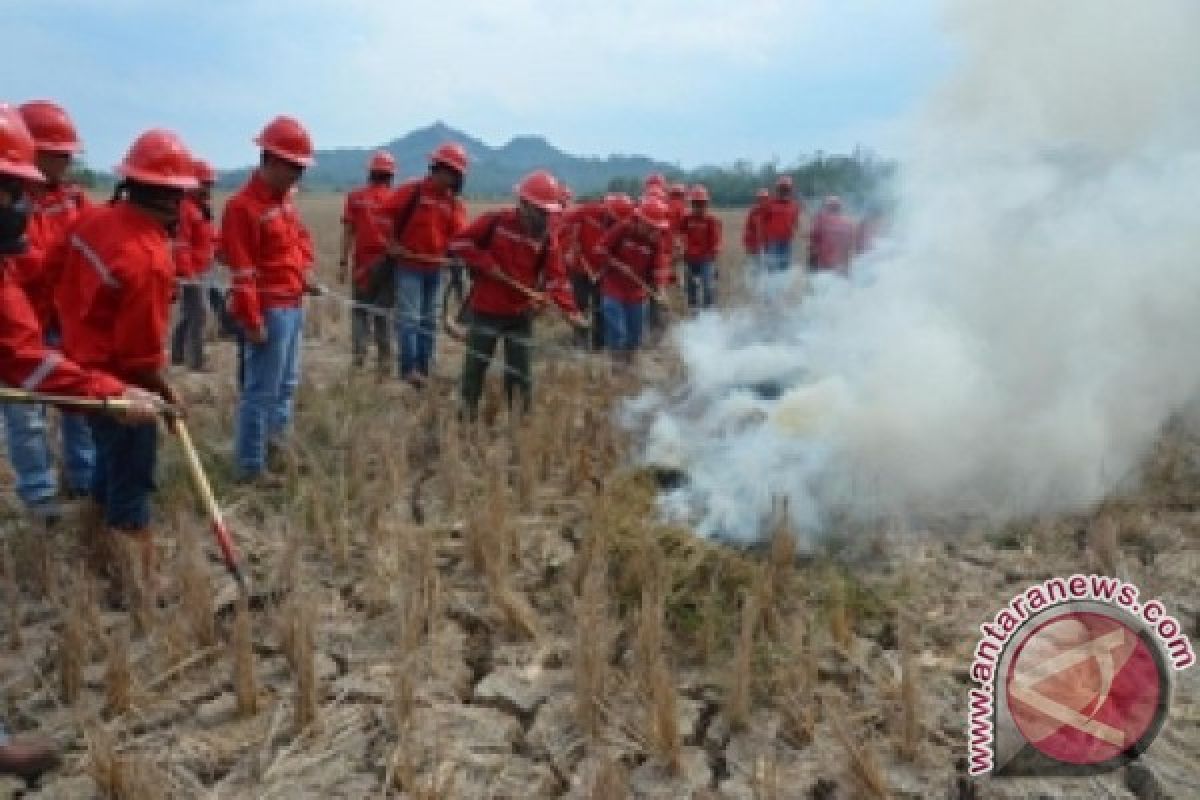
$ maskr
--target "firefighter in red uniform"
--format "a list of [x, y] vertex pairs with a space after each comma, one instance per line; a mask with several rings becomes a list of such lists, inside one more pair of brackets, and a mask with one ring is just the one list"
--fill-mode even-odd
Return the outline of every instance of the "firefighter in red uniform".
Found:
[[193, 372], [204, 372], [208, 370], [204, 355], [204, 332], [206, 316], [204, 280], [212, 266], [215, 252], [215, 234], [210, 204], [211, 188], [215, 180], [215, 174], [207, 162], [196, 160], [194, 167], [198, 187], [186, 195], [180, 209], [180, 219], [174, 242], [177, 275], [180, 279], [178, 320], [171, 338], [172, 364], [185, 365]]
[[[184, 192], [197, 186], [192, 158], [176, 134], [156, 128], [136, 138], [116, 172], [122, 177], [118, 199], [108, 206], [90, 210], [69, 230], [55, 293], [56, 308], [61, 321], [64, 353], [84, 368], [102, 370], [125, 382], [143, 388], [181, 408], [181, 399], [165, 379], [166, 356], [164, 352], [175, 274], [168, 231], [177, 224]], [[105, 417], [92, 417], [88, 419], [97, 449], [97, 464], [92, 489], [96, 520], [103, 519], [109, 544], [124, 538], [133, 545], [141, 566], [133, 585], [140, 585], [143, 598], [155, 596], [156, 553], [151, 531], [150, 493], [155, 489], [154, 476], [157, 453], [157, 427], [153, 424], [125, 425]]]
[[447, 252], [450, 240], [466, 227], [467, 211], [459, 196], [462, 191], [468, 166], [466, 150], [456, 143], [444, 143], [431, 153], [429, 171], [426, 177], [408, 182], [397, 188], [390, 201], [389, 212], [393, 216], [387, 253], [395, 259], [396, 331], [400, 377], [415, 387], [423, 387], [430, 373], [436, 342], [436, 302], [441, 270], [450, 264]]
[[[141, 389], [127, 386], [112, 376], [95, 370], [85, 370], [45, 344], [38, 318], [26, 294], [18, 282], [17, 261], [28, 252], [27, 230], [30, 216], [23, 202], [31, 188], [41, 184], [43, 177], [34, 162], [34, 140], [17, 110], [6, 104], [0, 104], [0, 382], [31, 391], [99, 399], [121, 398], [129, 407], [120, 413], [126, 422], [153, 423], [158, 411], [156, 397]], [[31, 780], [55, 766], [58, 760], [56, 745], [52, 739], [39, 735], [11, 736], [0, 723], [0, 773], [16, 775]]]
[[314, 258], [311, 237], [292, 201], [293, 192], [305, 169], [313, 164], [313, 146], [306, 129], [294, 118], [280, 116], [271, 121], [254, 141], [261, 149], [260, 163], [246, 184], [226, 203], [221, 224], [221, 247], [233, 281], [229, 311], [240, 327], [240, 396], [235, 443], [237, 476], [240, 482], [275, 483], [265, 477], [269, 449], [273, 456], [282, 447], [291, 421], [294, 394], [299, 381], [304, 316], [302, 300], [311, 287], [309, 277]]
[[528, 412], [532, 402], [532, 320], [552, 303], [566, 313], [571, 324], [581, 328], [586, 320], [576, 309], [555, 236], [551, 234], [550, 216], [561, 212], [562, 191], [558, 182], [549, 172], [537, 171], [525, 177], [515, 188], [519, 204], [514, 208], [483, 214], [451, 242], [451, 251], [465, 262], [472, 273], [472, 287], [467, 300], [468, 333], [462, 373], [461, 394], [466, 418], [475, 419], [487, 369], [499, 338], [504, 340], [505, 386], [509, 407]]
[[[13, 269], [32, 303], [48, 344], [57, 348], [60, 338], [53, 307], [53, 277], [45, 268], [47, 254], [62, 242], [66, 230], [90, 204], [83, 189], [66, 181], [73, 155], [83, 148], [75, 127], [65, 110], [50, 101], [30, 101], [19, 107], [20, 114], [34, 139], [36, 150], [35, 163], [46, 180], [32, 185], [26, 195], [29, 203], [28, 246], [26, 253], [17, 259]], [[34, 515], [53, 523], [61, 511], [55, 499], [60, 487], [47, 434], [47, 415], [44, 406], [14, 405], [3, 408], [10, 457], [17, 479], [17, 494]], [[76, 414], [64, 413], [61, 418], [63, 483], [68, 494], [83, 495], [90, 489], [95, 464], [95, 451], [86, 419]]]
[[793, 240], [802, 223], [803, 207], [793, 196], [793, 182], [790, 175], [784, 175], [778, 179], [775, 195], [769, 200], [763, 212], [763, 249], [767, 270], [771, 272], [781, 272], [789, 269], [792, 258]]
[[697, 185], [692, 188], [690, 195], [692, 210], [679, 221], [677, 229], [683, 241], [684, 259], [687, 272], [686, 285], [689, 307], [711, 308], [715, 305], [716, 261], [720, 249], [722, 232], [720, 220], [708, 211], [709, 195], [707, 188], [702, 185]]
[[756, 194], [756, 201], [747, 211], [744, 224], [742, 241], [746, 253], [757, 265], [761, 265], [762, 256], [765, 238], [764, 233], [764, 215], [770, 200], [770, 191], [765, 188], [760, 188]]
[[[598, 285], [601, 265], [594, 249], [609, 228], [633, 214], [634, 204], [627, 194], [609, 193], [603, 200], [579, 205], [565, 213], [562, 224], [564, 239], [564, 260], [572, 286], [576, 307], [586, 315], [590, 315], [591, 347], [597, 350], [603, 346], [603, 325], [600, 313], [600, 299]], [[577, 329], [576, 342], [581, 348], [588, 345], [588, 331]]]
[[664, 288], [669, 284], [670, 255], [665, 246], [664, 232], [669, 230], [668, 208], [664, 202], [654, 197], [649, 197], [640, 202], [631, 219], [615, 225], [593, 249], [601, 266], [600, 284], [602, 315], [605, 327], [605, 342], [617, 366], [627, 367], [632, 365], [634, 355], [641, 345], [646, 302], [653, 299], [665, 306]]
[[384, 375], [390, 370], [393, 358], [388, 314], [384, 311], [394, 304], [394, 289], [391, 281], [371, 281], [375, 269], [392, 269], [391, 265], [380, 263], [386, 258], [387, 238], [390, 221], [388, 206], [392, 193], [392, 183], [396, 170], [396, 162], [391, 153], [381, 150], [373, 154], [368, 165], [367, 184], [347, 194], [343, 211], [339, 266], [339, 282], [346, 282], [351, 259], [353, 263], [352, 294], [357, 306], [352, 310], [351, 337], [353, 365], [362, 367], [366, 358], [368, 331], [374, 331], [378, 371]]
[[843, 275], [848, 275], [852, 257], [855, 251], [857, 232], [856, 222], [844, 213], [841, 199], [836, 196], [829, 196], [824, 201], [821, 209], [816, 217], [810, 234], [809, 255], [809, 264], [812, 271], [835, 271]]

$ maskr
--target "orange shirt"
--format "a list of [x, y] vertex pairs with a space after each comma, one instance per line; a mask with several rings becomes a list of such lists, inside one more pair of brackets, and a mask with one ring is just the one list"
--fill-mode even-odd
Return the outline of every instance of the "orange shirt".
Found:
[[745, 220], [743, 232], [743, 245], [748, 254], [757, 254], [761, 252], [765, 244], [764, 223], [764, 217], [768, 201], [759, 201], [748, 210]]
[[314, 258], [311, 237], [291, 200], [291, 194], [281, 195], [266, 184], [256, 171], [249, 180], [226, 204], [222, 219], [220, 236], [224, 262], [230, 269], [232, 285], [230, 314], [248, 330], [259, 330], [263, 324], [263, 311], [272, 308], [294, 308], [300, 305]]
[[45, 270], [46, 258], [63, 239], [67, 230], [92, 204], [81, 187], [61, 183], [55, 187], [34, 188], [29, 194], [31, 210], [27, 231], [28, 253], [16, 259], [17, 279], [24, 289], [37, 315], [43, 331], [56, 330], [58, 326], [54, 309], [54, 289], [58, 276]]
[[796, 200], [773, 197], [765, 205], [762, 218], [764, 239], [763, 244], [772, 243], [790, 242], [794, 237], [798, 227], [803, 210], [802, 206]]
[[572, 274], [597, 274], [603, 265], [595, 254], [595, 247], [615, 221], [602, 202], [580, 204], [566, 212], [562, 222], [564, 241], [564, 257], [568, 272]]
[[347, 193], [341, 221], [350, 226], [353, 233], [353, 276], [356, 283], [365, 288], [371, 266], [384, 256], [386, 251], [387, 235], [390, 223], [389, 202], [393, 193], [391, 187], [386, 185], [367, 185]]
[[[666, 245], [668, 231], [660, 232], [656, 230], [647, 238], [637, 232], [631, 220], [616, 225], [608, 231], [595, 248], [596, 254], [605, 266], [600, 283], [600, 290], [603, 295], [625, 303], [643, 302], [647, 296], [642, 284], [660, 288], [669, 284], [671, 279], [670, 253]], [[619, 261], [639, 279], [640, 283], [631, 278], [624, 269], [611, 262]]]
[[24, 292], [16, 280], [15, 259], [0, 257], [0, 383], [29, 390], [80, 397], [103, 398], [120, 395], [125, 389], [121, 382], [102, 372], [84, 370], [57, 351], [46, 346], [36, 315]]
[[164, 348], [175, 278], [170, 243], [165, 228], [153, 217], [125, 200], [113, 206], [95, 207], [82, 216], [67, 234], [55, 297], [66, 355], [84, 368], [102, 370], [125, 380], [135, 380], [140, 374], [161, 370], [166, 364]]
[[[388, 212], [393, 222], [392, 234], [398, 245], [414, 255], [436, 258], [445, 257], [451, 239], [467, 227], [467, 214], [465, 206], [452, 192], [439, 186], [432, 178], [426, 177], [404, 183], [394, 191], [388, 203]], [[405, 260], [402, 256], [400, 260], [408, 268], [424, 271], [437, 271], [440, 266], [416, 260]], [[396, 226], [413, 201], [413, 193], [420, 193], [402, 230], [397, 230]]]
[[814, 269], [848, 271], [851, 258], [855, 250], [857, 235], [857, 226], [851, 218], [841, 212], [823, 211], [817, 215], [810, 237], [810, 262]]
[[194, 278], [207, 270], [212, 261], [214, 248], [214, 236], [211, 223], [206, 217], [204, 212], [193, 198], [185, 196], [180, 205], [180, 217], [172, 248], [176, 266], [176, 274], [181, 278]]
[[721, 243], [721, 224], [716, 216], [708, 212], [700, 213], [692, 212], [683, 217], [678, 224], [677, 229], [684, 241], [684, 261], [695, 263], [715, 260], [719, 252]]
[[514, 208], [482, 215], [451, 242], [451, 252], [461, 257], [471, 271], [472, 284], [468, 300], [468, 308], [479, 313], [512, 316], [529, 312], [531, 305], [528, 296], [494, 276], [501, 273], [519, 284], [535, 290], [544, 290], [555, 304], [568, 311], [575, 311], [575, 305], [558, 246], [558, 237], [550, 231], [543, 242], [525, 234]]

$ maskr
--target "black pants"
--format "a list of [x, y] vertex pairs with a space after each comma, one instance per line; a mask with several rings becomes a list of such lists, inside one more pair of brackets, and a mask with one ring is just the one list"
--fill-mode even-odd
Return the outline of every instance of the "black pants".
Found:
[[[442, 320], [453, 314], [457, 320], [462, 309], [465, 293], [465, 283], [464, 279], [465, 267], [461, 262], [453, 262], [448, 269], [449, 274], [442, 297]], [[453, 293], [454, 300], [450, 301]]]
[[186, 285], [180, 287], [178, 320], [171, 339], [171, 353], [172, 363], [177, 365], [184, 364], [195, 371], [204, 367], [204, 330], [206, 319], [204, 288], [200, 286]]
[[482, 393], [487, 370], [492, 360], [497, 340], [503, 338], [505, 371], [504, 383], [508, 406], [512, 410], [517, 395], [520, 395], [521, 411], [529, 412], [532, 402], [532, 375], [531, 354], [532, 318], [527, 315], [494, 315], [472, 312], [468, 314], [468, 329], [461, 384], [461, 395], [465, 413], [471, 419], [475, 418]]
[[603, 339], [604, 326], [600, 306], [600, 294], [598, 284], [593, 282], [587, 275], [580, 273], [572, 273], [570, 277], [575, 303], [580, 312], [590, 318], [590, 330], [576, 330], [574, 334], [576, 346], [583, 348], [588, 346], [590, 338], [590, 347], [594, 350], [601, 350], [604, 344]]
[[208, 299], [209, 305], [218, 323], [219, 335], [226, 338], [237, 338], [239, 331], [238, 326], [227, 309], [227, 300], [225, 290], [214, 287], [208, 289]]
[[353, 300], [357, 303], [371, 305], [374, 310], [357, 307], [352, 308], [351, 323], [352, 355], [355, 366], [362, 366], [366, 356], [368, 331], [372, 332], [377, 351], [377, 362], [380, 368], [390, 368], [392, 357], [391, 334], [391, 319], [386, 315], [386, 310], [372, 304], [372, 299], [366, 291], [355, 284], [353, 288]]

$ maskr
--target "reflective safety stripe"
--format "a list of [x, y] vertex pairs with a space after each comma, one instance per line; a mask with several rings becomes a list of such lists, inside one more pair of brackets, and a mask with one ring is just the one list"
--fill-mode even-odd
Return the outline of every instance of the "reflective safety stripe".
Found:
[[62, 361], [63, 357], [59, 352], [52, 352], [48, 353], [39, 365], [26, 379], [22, 384], [22, 388], [28, 391], [33, 391], [37, 389]]
[[71, 245], [80, 252], [98, 274], [105, 285], [117, 288], [121, 285], [112, 272], [94, 250], [76, 234], [73, 233], [70, 238]]

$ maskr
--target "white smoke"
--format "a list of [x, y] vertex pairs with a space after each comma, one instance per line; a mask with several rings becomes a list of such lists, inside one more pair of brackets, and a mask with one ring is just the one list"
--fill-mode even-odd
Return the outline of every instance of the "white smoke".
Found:
[[786, 495], [796, 526], [812, 535], [833, 521], [963, 514], [995, 518], [1087, 507], [1135, 471], [1166, 420], [1193, 396], [1200, 380], [1200, 117], [1200, 3], [1193, 0], [955, 0], [947, 17], [963, 51], [954, 76], [910, 123], [910, 145], [902, 162], [899, 211], [890, 243], [858, 266], [855, 280], [819, 282], [800, 304], [773, 290], [771, 302], [720, 316], [704, 315], [677, 331], [688, 380], [676, 396], [645, 396], [629, 407], [629, 422], [647, 429], [646, 461], [683, 468], [690, 482], [663, 497], [667, 513], [693, 522], [701, 533], [749, 541], [758, 537], [774, 496]]

